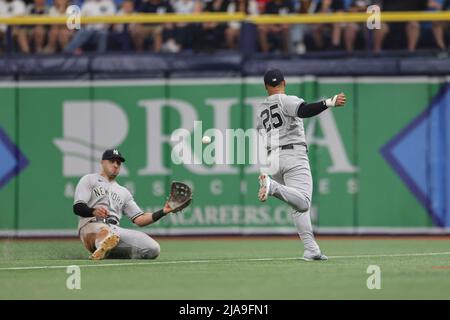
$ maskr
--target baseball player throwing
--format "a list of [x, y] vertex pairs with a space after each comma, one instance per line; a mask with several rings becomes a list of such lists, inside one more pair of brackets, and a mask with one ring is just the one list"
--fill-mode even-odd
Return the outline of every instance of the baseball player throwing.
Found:
[[319, 114], [328, 108], [344, 106], [346, 102], [345, 94], [341, 93], [330, 98], [316, 103], [307, 103], [300, 97], [285, 95], [286, 84], [282, 72], [276, 68], [265, 72], [264, 81], [268, 96], [257, 108], [258, 123], [257, 127], [266, 137], [268, 154], [268, 160], [273, 162], [274, 157], [277, 157], [278, 165], [276, 171], [271, 177], [263, 172], [259, 177], [260, 187], [258, 197], [263, 203], [269, 196], [273, 196], [290, 205], [295, 210], [292, 214], [293, 220], [304, 246], [303, 259], [308, 261], [315, 260], [328, 260], [326, 256], [322, 254], [320, 249], [314, 238], [310, 217], [310, 210], [312, 195], [312, 179], [307, 152], [307, 147], [302, 118], [308, 118]]
[[82, 177], [76, 187], [73, 210], [75, 214], [79, 216], [78, 232], [82, 242], [91, 253], [90, 258], [94, 260], [100, 260], [107, 256], [113, 258], [152, 259], [158, 257], [160, 250], [160, 245], [145, 233], [120, 227], [120, 221], [124, 213], [134, 224], [142, 227], [154, 223], [171, 212], [178, 212], [188, 205], [192, 199], [191, 189], [183, 183], [173, 182], [170, 196], [162, 209], [152, 213], [144, 213], [135, 202], [130, 192], [125, 188], [117, 183], [116, 178], [121, 170], [121, 165], [125, 160], [117, 149], [109, 149], [104, 152], [101, 161], [102, 169], [100, 173], [88, 174]]

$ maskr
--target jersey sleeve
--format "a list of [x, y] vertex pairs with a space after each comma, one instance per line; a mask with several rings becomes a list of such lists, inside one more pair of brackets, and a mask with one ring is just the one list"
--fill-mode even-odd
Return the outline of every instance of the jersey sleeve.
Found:
[[296, 96], [284, 96], [286, 97], [282, 97], [282, 111], [287, 115], [293, 117], [298, 117], [297, 113], [299, 106], [305, 102], [304, 100]]
[[142, 209], [138, 206], [133, 197], [131, 194], [129, 194], [127, 202], [124, 204], [123, 211], [129, 218], [132, 221], [138, 217], [139, 216], [143, 214], [143, 213]]
[[81, 203], [88, 203], [91, 197], [92, 191], [91, 175], [86, 175], [81, 178], [76, 187], [75, 191], [74, 200], [74, 204]]

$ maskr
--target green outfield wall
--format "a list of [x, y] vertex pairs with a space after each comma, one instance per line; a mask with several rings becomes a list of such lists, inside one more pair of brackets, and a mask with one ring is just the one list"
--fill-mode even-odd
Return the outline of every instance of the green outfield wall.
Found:
[[[145, 210], [161, 209], [172, 180], [186, 181], [194, 187], [194, 202], [183, 214], [172, 215], [145, 229], [152, 234], [204, 234], [227, 233], [250, 234], [295, 233], [287, 206], [274, 198], [263, 204], [257, 200], [257, 166], [247, 164], [211, 165], [176, 165], [172, 163], [170, 135], [177, 128], [193, 129], [193, 121], [202, 120], [202, 129], [253, 128], [253, 105], [264, 98], [265, 93], [260, 79], [172, 79], [164, 81], [78, 81], [0, 83], [0, 128], [3, 133], [3, 143], [9, 146], [1, 149], [0, 172], [0, 232], [6, 234], [17, 231], [33, 234], [74, 233], [78, 220], [72, 211], [74, 189], [81, 175], [99, 170], [98, 160], [104, 149], [118, 146], [126, 159], [122, 174], [118, 180], [132, 192], [138, 204]], [[429, 210], [380, 151], [427, 108], [446, 83], [444, 79], [422, 77], [418, 78], [288, 78], [288, 93], [313, 101], [342, 91], [347, 94], [348, 105], [343, 109], [328, 110], [319, 116], [305, 121], [314, 186], [312, 217], [316, 230], [350, 232], [360, 230], [410, 230], [446, 227], [434, 221]], [[16, 161], [20, 155], [23, 161], [8, 175], [8, 152], [13, 152]], [[123, 226], [131, 226], [130, 221], [124, 221]]]

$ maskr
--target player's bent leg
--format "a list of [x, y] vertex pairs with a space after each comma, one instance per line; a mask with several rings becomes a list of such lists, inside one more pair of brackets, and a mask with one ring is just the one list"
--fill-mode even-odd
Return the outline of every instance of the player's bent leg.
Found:
[[158, 257], [160, 253], [160, 247], [159, 243], [145, 233], [135, 230], [127, 229], [115, 226], [113, 228], [120, 236], [120, 241], [118, 245], [111, 251], [109, 257], [113, 258], [126, 259], [154, 259]]
[[96, 248], [98, 248], [94, 251], [90, 257], [90, 259], [95, 260], [100, 260], [104, 259], [111, 250], [117, 246], [120, 240], [120, 237], [116, 234], [105, 228], [105, 229], [102, 230], [103, 236], [96, 240]]
[[282, 179], [274, 177], [276, 179], [271, 179], [270, 184], [270, 189], [268, 195], [273, 196], [288, 204], [295, 210], [301, 212], [305, 212], [309, 210], [311, 201], [311, 192], [307, 192], [312, 188], [306, 184], [311, 179], [306, 179], [302, 181], [298, 181], [297, 177], [292, 178], [288, 175], [285, 174]]
[[286, 152], [279, 156], [279, 170], [274, 174], [272, 180], [266, 173], [259, 176], [260, 187], [258, 196], [261, 201], [265, 201], [269, 196], [273, 196], [288, 204], [297, 211], [301, 212], [305, 212], [309, 210], [311, 202], [312, 184], [312, 180], [307, 156], [305, 151], [297, 150], [293, 150], [292, 154]]
[[119, 242], [120, 238], [107, 224], [94, 222], [86, 225], [80, 230], [80, 237], [87, 249], [91, 252], [90, 259], [95, 260], [99, 260], [104, 259], [113, 248], [116, 247]]
[[154, 243], [141, 250], [140, 254], [142, 259], [155, 259], [159, 256], [160, 252], [160, 246], [155, 240]]
[[282, 162], [284, 167], [283, 174], [284, 185], [274, 184], [271, 191], [280, 199], [291, 205], [296, 211], [303, 212], [307, 212], [310, 208], [312, 196], [312, 178], [307, 155], [305, 151], [301, 150], [286, 150], [287, 152], [281, 157], [280, 162]]
[[310, 204], [311, 202], [309, 194], [303, 192], [296, 187], [292, 187], [277, 183], [277, 182], [272, 180], [271, 183], [270, 195], [271, 195], [290, 205], [294, 209], [299, 212], [307, 212], [310, 208]]

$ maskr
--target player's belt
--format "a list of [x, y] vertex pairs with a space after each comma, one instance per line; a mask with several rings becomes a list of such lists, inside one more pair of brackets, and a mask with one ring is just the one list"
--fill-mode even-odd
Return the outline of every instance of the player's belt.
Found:
[[114, 216], [111, 216], [107, 217], [104, 221], [105, 223], [115, 225], [119, 225], [119, 223], [118, 219]]
[[[278, 147], [279, 149], [284, 150], [294, 149], [294, 146], [297, 145], [301, 145], [306, 147], [307, 149], [307, 147], [306, 143], [302, 142], [300, 143], [294, 143], [283, 145]], [[270, 154], [272, 150], [270, 149], [268, 149], [268, 154]]]

